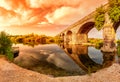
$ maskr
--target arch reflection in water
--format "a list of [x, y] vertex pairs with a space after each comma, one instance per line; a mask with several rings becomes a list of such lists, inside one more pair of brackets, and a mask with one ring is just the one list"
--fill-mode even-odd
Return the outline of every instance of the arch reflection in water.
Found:
[[96, 72], [96, 71], [109, 66], [113, 64], [114, 61], [115, 63], [115, 57], [116, 53], [104, 53], [97, 49], [91, 46], [77, 45], [63, 44], [64, 48], [65, 46], [64, 51], [80, 66], [78, 67], [80, 67], [87, 72]]

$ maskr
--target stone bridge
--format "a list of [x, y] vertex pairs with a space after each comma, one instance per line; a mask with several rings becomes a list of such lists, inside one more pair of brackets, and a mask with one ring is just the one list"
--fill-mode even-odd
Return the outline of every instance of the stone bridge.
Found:
[[[93, 12], [86, 16], [80, 20], [71, 25], [66, 29], [58, 35], [63, 42], [69, 44], [78, 44], [87, 43], [88, 41], [88, 34], [91, 29], [95, 27], [95, 24], [94, 19], [96, 11], [93, 11]], [[103, 42], [106, 44], [102, 46], [106, 49], [105, 50], [110, 48], [112, 45], [113, 44], [110, 44], [115, 42], [115, 33], [120, 23], [120, 22], [117, 22], [113, 24], [112, 25], [107, 23], [104, 25], [103, 32]], [[103, 6], [107, 8], [108, 4], [105, 5]], [[109, 20], [106, 20], [106, 22], [109, 22]], [[114, 51], [112, 50], [114, 49], [110, 50], [110, 51]]]
[[66, 43], [71, 44], [75, 44], [86, 43], [88, 39], [88, 33], [94, 26], [94, 16], [95, 12], [91, 13], [91, 14], [87, 16], [75, 23], [71, 25], [65, 30], [59, 34], [60, 38]]
[[95, 72], [100, 69], [111, 66], [115, 61], [115, 53], [110, 53], [100, 52], [103, 54], [102, 58], [103, 56], [102, 60], [103, 60], [101, 64], [96, 62], [95, 60], [94, 62], [94, 57], [90, 57], [89, 48], [89, 46], [79, 45], [65, 44], [61, 43], [60, 46], [67, 54], [70, 58], [71, 56], [71, 60], [72, 58], [74, 62], [81, 68], [85, 71], [87, 72], [92, 71], [90, 72]]

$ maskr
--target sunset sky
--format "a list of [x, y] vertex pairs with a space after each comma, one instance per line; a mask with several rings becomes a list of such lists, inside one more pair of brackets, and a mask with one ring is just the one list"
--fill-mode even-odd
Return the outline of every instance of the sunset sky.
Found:
[[54, 36], [65, 29], [70, 25], [79, 20], [93, 11], [102, 4], [108, 3], [107, 2], [107, 0], [0, 0], [0, 31], [5, 31], [9, 33], [10, 34], [26, 34], [30, 33], [43, 34], [47, 35]]

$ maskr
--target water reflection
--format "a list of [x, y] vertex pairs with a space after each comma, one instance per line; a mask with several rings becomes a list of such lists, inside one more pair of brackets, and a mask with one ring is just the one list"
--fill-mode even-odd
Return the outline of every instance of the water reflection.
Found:
[[108, 67], [114, 63], [115, 61], [116, 63], [116, 53], [106, 53], [102, 52], [99, 50], [91, 46], [75, 45], [62, 44], [64, 43], [60, 44], [59, 43], [59, 47], [57, 44], [50, 44], [40, 45], [33, 47], [28, 46], [26, 45], [18, 44], [15, 46], [19, 46], [20, 51], [19, 56], [14, 59], [14, 62], [19, 65], [23, 65], [21, 66], [27, 68], [29, 67], [29, 69], [35, 70], [39, 68], [39, 69], [43, 69], [44, 71], [52, 68], [51, 73], [55, 73], [55, 69], [57, 72], [58, 70], [59, 69], [54, 67], [56, 66], [62, 69], [72, 72], [79, 72], [79, 74], [85, 74], [91, 72], [95, 72], [100, 69], [107, 67]]
[[111, 52], [113, 53], [107, 53], [103, 52], [103, 61], [104, 59], [103, 63], [103, 67], [108, 67], [114, 63], [112, 62], [116, 62], [115, 58], [116, 54], [117, 53]]
[[100, 69], [107, 67], [109, 67], [111, 65], [115, 62], [115, 59], [116, 53], [106, 53], [99, 51], [101, 50], [95, 49], [96, 48], [90, 46], [76, 45], [61, 44], [60, 43], [61, 49], [64, 45], [65, 46], [64, 51], [78, 64], [81, 68], [87, 72], [95, 72]]
[[[80, 72], [81, 74], [85, 74], [84, 70], [81, 69], [71, 58], [67, 55], [66, 54], [58, 45], [54, 44], [39, 45], [34, 47], [35, 48], [31, 47], [25, 45], [19, 44], [15, 46], [19, 46], [20, 51], [19, 56], [14, 59], [14, 62], [17, 64], [22, 66], [23, 67], [28, 68], [28, 66], [31, 70], [31, 67], [35, 69], [35, 67], [38, 68], [38, 66], [43, 65], [41, 66], [42, 68], [42, 69], [47, 66], [48, 69], [53, 68], [56, 66], [65, 70], [72, 72]], [[52, 64], [55, 64], [51, 66], [53, 67], [50, 66], [50, 64]], [[57, 70], [55, 69], [52, 70], [54, 74], [54, 70]]]

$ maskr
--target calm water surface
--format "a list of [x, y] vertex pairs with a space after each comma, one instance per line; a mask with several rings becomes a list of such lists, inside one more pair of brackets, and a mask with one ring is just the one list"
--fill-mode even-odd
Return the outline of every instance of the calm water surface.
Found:
[[[20, 50], [19, 56], [14, 59], [14, 62], [19, 65], [26, 68], [33, 69], [31, 70], [41, 69], [41, 68], [37, 68], [41, 65], [43, 65], [40, 67], [44, 67], [46, 66], [50, 69], [57, 70], [56, 68], [51, 68], [54, 67], [60, 68], [59, 70], [64, 70], [68, 72], [80, 72], [79, 74], [83, 75], [84, 74], [91, 72], [95, 72], [100, 69], [107, 67], [108, 67], [113, 64], [113, 63], [118, 62], [119, 59], [116, 53], [104, 53], [99, 50], [95, 48], [90, 46], [74, 45], [67, 45], [59, 44], [61, 45], [54, 44], [50, 44], [38, 45], [34, 47], [29, 46], [21, 44], [18, 44], [13, 46], [19, 46], [19, 50]], [[49, 64], [53, 66], [47, 66]], [[45, 68], [42, 68], [43, 69], [41, 70], [45, 70]], [[42, 63], [42, 64], [39, 63], [43, 62]]]

